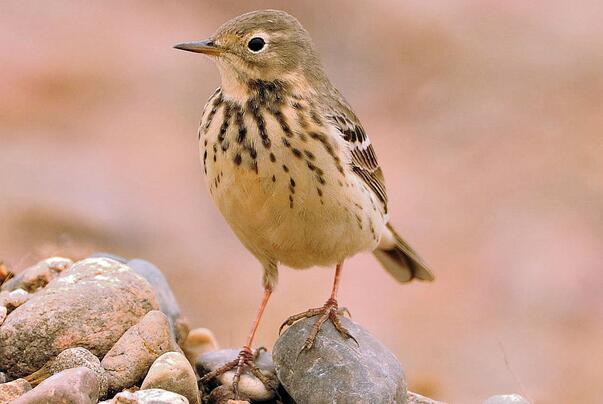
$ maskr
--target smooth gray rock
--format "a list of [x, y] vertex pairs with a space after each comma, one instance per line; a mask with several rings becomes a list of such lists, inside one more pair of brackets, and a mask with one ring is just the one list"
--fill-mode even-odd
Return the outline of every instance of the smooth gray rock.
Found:
[[148, 312], [159, 307], [153, 290], [147, 281], [128, 267], [113, 260], [105, 258], [89, 258], [76, 263], [53, 280], [44, 288], [32, 296], [28, 301], [11, 312], [0, 327], [0, 371], [5, 371], [10, 378], [23, 377], [36, 371], [61, 352], [72, 347], [84, 347], [98, 357], [104, 356], [126, 330], [136, 323]]
[[146, 279], [150, 283], [154, 290], [160, 306], [160, 310], [166, 315], [169, 321], [172, 335], [176, 342], [180, 344], [185, 340], [188, 329], [183, 330], [183, 320], [180, 308], [169, 284], [167, 280], [160, 269], [148, 261], [140, 259], [134, 259], [127, 262], [127, 265], [133, 269], [137, 273]]
[[178, 352], [167, 352], [156, 359], [150, 368], [141, 386], [142, 390], [157, 388], [177, 393], [186, 397], [191, 404], [200, 404], [200, 396], [196, 376], [192, 367], [184, 355]]
[[68, 369], [54, 375], [44, 381], [39, 385], [12, 402], [12, 404], [43, 404], [54, 403], [77, 404], [96, 404], [99, 399], [99, 388], [96, 376], [92, 370], [84, 367], [77, 367], [79, 368]]
[[[240, 350], [234, 349], [224, 349], [203, 353], [197, 359], [196, 364], [197, 372], [201, 376], [220, 367], [226, 363], [231, 361], [237, 358]], [[274, 397], [274, 391], [266, 388], [261, 381], [248, 371], [244, 370], [239, 381], [239, 390], [241, 394], [251, 400], [262, 401], [270, 399]], [[274, 365], [270, 353], [262, 351], [259, 355], [255, 363], [260, 370], [271, 382], [276, 388], [279, 383], [276, 374]], [[236, 370], [232, 370], [225, 373], [218, 378], [219, 383], [230, 388]]]
[[299, 353], [317, 317], [301, 320], [286, 330], [276, 342], [273, 353], [278, 379], [297, 404], [366, 403], [407, 403], [407, 388], [402, 367], [392, 352], [365, 330], [347, 318], [340, 317], [343, 324], [358, 341], [358, 345], [351, 339], [345, 340], [335, 329], [330, 320], [324, 323], [312, 349]]
[[489, 398], [482, 403], [484, 404], [530, 404], [530, 402], [519, 394], [506, 394], [502, 395], [496, 395]]

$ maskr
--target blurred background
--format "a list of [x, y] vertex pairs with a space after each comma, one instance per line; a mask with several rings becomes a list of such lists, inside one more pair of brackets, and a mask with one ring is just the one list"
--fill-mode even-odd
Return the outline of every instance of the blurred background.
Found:
[[[205, 191], [195, 135], [202, 107], [220, 80], [215, 66], [204, 57], [171, 49], [175, 43], [205, 38], [227, 19], [258, 8], [281, 8], [297, 16], [313, 36], [331, 78], [353, 106], [372, 139], [387, 180], [393, 222], [432, 266], [438, 280], [432, 284], [399, 285], [390, 279], [369, 254], [350, 259], [343, 274], [340, 300], [360, 323], [382, 340], [402, 361], [412, 390], [452, 403], [478, 403], [494, 393], [519, 392], [538, 403], [600, 403], [603, 396], [603, 32], [603, 6], [600, 1], [429, 1], [419, 0], [299, 2], [265, 1], [106, 1], [102, 2], [3, 0], [0, 9], [0, 257], [16, 272], [52, 253], [78, 258], [99, 250], [151, 260], [164, 270], [191, 325], [212, 328], [222, 346], [241, 347], [262, 293], [260, 266], [229, 230]], [[294, 271], [282, 267], [280, 281], [260, 329], [256, 344], [270, 347], [277, 337], [278, 324], [289, 315], [322, 304], [329, 294], [333, 269]]]

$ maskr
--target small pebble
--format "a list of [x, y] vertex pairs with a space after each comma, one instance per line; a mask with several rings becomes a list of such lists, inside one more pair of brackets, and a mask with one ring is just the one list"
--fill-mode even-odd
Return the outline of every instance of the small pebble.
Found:
[[203, 353], [217, 350], [219, 347], [216, 339], [212, 331], [206, 328], [197, 328], [190, 331], [186, 339], [182, 345], [182, 348], [187, 358], [191, 363], [195, 363], [196, 359]]
[[9, 403], [16, 399], [22, 395], [27, 392], [32, 388], [29, 382], [24, 379], [18, 379], [11, 382], [5, 383], [0, 384], [0, 403]]
[[[252, 374], [246, 368], [241, 375], [238, 387], [241, 394], [253, 401], [261, 401], [268, 400], [274, 397], [274, 391], [265, 387], [263, 383]], [[224, 364], [237, 358], [239, 353], [238, 349], [222, 349], [224, 350], [213, 351], [202, 354], [197, 359], [196, 364], [197, 372], [201, 376], [224, 365]], [[255, 363], [260, 370], [271, 382], [275, 387], [279, 384], [270, 352], [261, 351]], [[226, 372], [218, 378], [220, 384], [230, 388], [235, 374], [235, 369]]]
[[530, 404], [530, 402], [522, 396], [518, 394], [504, 394], [502, 395], [496, 395], [489, 398], [482, 403], [484, 404]]
[[196, 376], [192, 367], [184, 355], [178, 352], [167, 352], [156, 359], [150, 368], [141, 386], [142, 390], [157, 388], [177, 393], [186, 397], [191, 404], [200, 404], [200, 396]]
[[12, 311], [18, 307], [26, 303], [32, 296], [26, 291], [20, 288], [12, 291], [5, 295], [4, 299], [0, 300], [0, 306], [6, 307], [8, 312]]
[[407, 404], [446, 404], [441, 402], [433, 400], [427, 397], [408, 391], [408, 393]]
[[118, 394], [111, 400], [106, 402], [108, 404], [189, 404], [188, 400], [183, 396], [176, 393], [160, 389], [149, 389], [147, 390], [139, 390], [135, 392], [125, 391]]

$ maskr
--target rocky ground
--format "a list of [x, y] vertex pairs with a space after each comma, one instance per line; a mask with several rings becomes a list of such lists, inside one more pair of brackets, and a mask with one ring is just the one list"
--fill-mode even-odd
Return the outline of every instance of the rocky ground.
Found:
[[[256, 364], [275, 388], [268, 389], [252, 374], [243, 374], [239, 382], [240, 401], [235, 401], [231, 388], [234, 372], [228, 372], [205, 385], [199, 383], [199, 377], [235, 358], [239, 349], [218, 349], [218, 343], [209, 329], [191, 328], [182, 315], [175, 297], [161, 271], [145, 260], [128, 260], [106, 254], [97, 254], [75, 263], [66, 258], [55, 257], [46, 259], [14, 276], [3, 266], [0, 270], [0, 403], [32, 404], [53, 403], [148, 403], [300, 403], [438, 403], [430, 399], [407, 391], [405, 377], [399, 361], [385, 346], [360, 326], [347, 319], [342, 320], [358, 341], [343, 340], [329, 323], [324, 326], [314, 348], [308, 352], [299, 353], [307, 332], [313, 323], [312, 319], [302, 320], [285, 331], [274, 346], [272, 354], [262, 349], [256, 352]], [[490, 397], [486, 404], [527, 403], [522, 397], [515, 395]]]

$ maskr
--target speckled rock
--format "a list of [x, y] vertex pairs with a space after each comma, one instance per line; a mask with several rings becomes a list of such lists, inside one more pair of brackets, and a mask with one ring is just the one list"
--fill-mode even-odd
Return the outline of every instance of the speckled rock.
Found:
[[46, 378], [64, 370], [80, 367], [85, 367], [91, 370], [95, 373], [99, 386], [99, 396], [103, 397], [107, 394], [108, 386], [108, 378], [105, 369], [102, 367], [98, 358], [85, 348], [77, 347], [75, 348], [70, 348], [60, 353], [56, 358], [52, 359], [38, 371], [26, 378], [34, 384], [36, 384]]
[[100, 362], [107, 372], [109, 383], [109, 390], [113, 392], [122, 390], [138, 384], [144, 377], [152, 363], [161, 355], [176, 348], [169, 331], [169, 324], [166, 316], [157, 309], [146, 314], [139, 323], [127, 330]]
[[21, 288], [31, 293], [45, 286], [54, 279], [59, 276], [59, 274], [73, 265], [73, 263], [70, 259], [59, 257], [52, 257], [41, 261], [25, 270], [2, 285], [1, 290], [11, 291], [16, 289]]
[[0, 404], [6, 404], [11, 402], [22, 395], [27, 392], [32, 388], [29, 382], [24, 379], [18, 379], [11, 382], [0, 384]]
[[68, 369], [54, 375], [44, 381], [39, 385], [14, 401], [12, 404], [43, 404], [54, 403], [77, 404], [97, 404], [99, 397], [99, 389], [97, 380], [93, 371], [84, 367], [77, 367], [79, 368]]
[[37, 293], [26, 303], [14, 310], [0, 327], [0, 371], [6, 371], [10, 377], [21, 377], [34, 372], [65, 349], [78, 346], [86, 348], [98, 357], [104, 356], [126, 330], [136, 323], [149, 311], [159, 307], [151, 286], [141, 277], [128, 267], [113, 260], [101, 258], [81, 260], [65, 271], [45, 288]]
[[[202, 354], [197, 359], [196, 364], [197, 372], [201, 376], [220, 367], [226, 363], [238, 357], [239, 350], [235, 349], [222, 349], [224, 350], [213, 351]], [[246, 369], [241, 376], [239, 383], [239, 389], [240, 393], [250, 400], [262, 401], [274, 398], [274, 391], [266, 388], [263, 383], [249, 372]], [[255, 362], [257, 366], [268, 378], [275, 387], [279, 384], [270, 353], [262, 351]], [[227, 387], [231, 387], [235, 371], [231, 370], [219, 377], [219, 383]]]
[[348, 319], [341, 317], [342, 323], [358, 341], [358, 345], [351, 339], [344, 340], [335, 329], [331, 322], [324, 323], [312, 349], [299, 353], [306, 339], [317, 318], [304, 319], [287, 329], [277, 341], [274, 348], [273, 357], [279, 380], [297, 404], [324, 404], [336, 402], [347, 403], [406, 403], [407, 397], [405, 378], [400, 364], [394, 355], [386, 347], [360, 326]]
[[31, 297], [31, 296], [28, 292], [24, 290], [19, 288], [4, 294], [0, 298], [0, 305], [6, 308], [8, 313], [12, 312], [15, 309], [26, 303]]
[[150, 283], [154, 290], [160, 306], [160, 310], [166, 315], [169, 321], [172, 335], [175, 340], [178, 344], [182, 344], [187, 336], [189, 330], [186, 321], [183, 319], [180, 308], [167, 280], [160, 269], [151, 263], [141, 259], [132, 259], [126, 264], [137, 273], [142, 276]]
[[188, 400], [183, 396], [176, 393], [160, 389], [149, 389], [147, 390], [141, 390], [134, 392], [125, 391], [118, 394], [111, 400], [101, 403], [110, 404], [188, 404]]
[[203, 353], [217, 350], [219, 347], [216, 339], [213, 333], [208, 328], [197, 328], [192, 330], [188, 333], [187, 337], [182, 345], [182, 349], [189, 362], [195, 363], [197, 358]]
[[148, 389], [157, 388], [177, 393], [186, 397], [191, 404], [199, 404], [200, 400], [199, 390], [197, 384], [196, 376], [192, 367], [184, 355], [178, 352], [167, 352], [156, 359], [150, 368], [141, 386], [143, 390]]
[[530, 404], [530, 402], [519, 394], [506, 394], [502, 395], [496, 395], [489, 398], [482, 403], [484, 404]]

